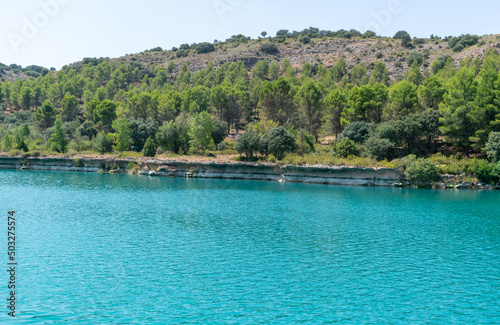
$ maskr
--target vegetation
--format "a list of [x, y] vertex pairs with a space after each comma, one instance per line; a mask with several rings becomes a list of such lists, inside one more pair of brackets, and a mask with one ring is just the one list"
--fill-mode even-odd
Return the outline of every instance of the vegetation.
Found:
[[[459, 175], [464, 173], [479, 177], [489, 183], [494, 182], [500, 154], [500, 113], [498, 85], [500, 81], [500, 56], [495, 48], [488, 49], [483, 59], [467, 57], [457, 65], [449, 48], [433, 61], [420, 47], [430, 45], [430, 40], [411, 38], [407, 32], [400, 31], [392, 38], [380, 38], [372, 32], [362, 34], [356, 30], [324, 31], [311, 27], [300, 32], [280, 30], [275, 37], [262, 33], [263, 39], [253, 40], [243, 35], [235, 35], [223, 42], [192, 44], [182, 44], [172, 52], [156, 48], [140, 54], [144, 57], [168, 55], [165, 64], [140, 64], [131, 59], [116, 60], [87, 58], [77, 65], [66, 66], [61, 71], [0, 65], [2, 75], [18, 76], [0, 80], [0, 141], [2, 151], [75, 153], [94, 151], [101, 154], [115, 152], [128, 154], [132, 151], [145, 156], [155, 156], [158, 148], [168, 154], [206, 155], [217, 149], [239, 153], [242, 159], [301, 163], [348, 164], [388, 165], [409, 155], [419, 157], [407, 169], [407, 177], [415, 181], [425, 179], [435, 180], [432, 164], [439, 173]], [[278, 57], [295, 46], [303, 51], [330, 38], [339, 38], [349, 54], [345, 40], [371, 41], [374, 62], [352, 64], [342, 57], [334, 62], [324, 63], [320, 58], [299, 64], [287, 58]], [[247, 47], [263, 59], [257, 62], [209, 62], [196, 71], [186, 62], [176, 61], [175, 57], [194, 57], [216, 51], [222, 52], [241, 45]], [[444, 39], [455, 52], [474, 45], [482, 38], [472, 35]], [[381, 43], [405, 51], [400, 53], [383, 51]], [[401, 64], [402, 72], [389, 65], [394, 61]], [[227, 140], [228, 134], [239, 140], [234, 144]], [[433, 36], [431, 45], [442, 40]]]

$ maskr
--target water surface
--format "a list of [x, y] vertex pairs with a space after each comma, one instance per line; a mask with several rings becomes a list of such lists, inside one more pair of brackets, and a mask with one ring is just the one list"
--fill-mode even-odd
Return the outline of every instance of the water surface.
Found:
[[[0, 213], [6, 215], [7, 209], [16, 209], [20, 220], [18, 232], [19, 283], [16, 324], [318, 324], [324, 323], [500, 324], [500, 192], [348, 187], [250, 181], [181, 179], [75, 173], [0, 171]], [[7, 299], [6, 273], [0, 277], [1, 296]], [[6, 308], [0, 308], [0, 323], [10, 323]], [[6, 251], [6, 238], [2, 235], [0, 245]], [[6, 267], [6, 253], [4, 257], [0, 263]]]

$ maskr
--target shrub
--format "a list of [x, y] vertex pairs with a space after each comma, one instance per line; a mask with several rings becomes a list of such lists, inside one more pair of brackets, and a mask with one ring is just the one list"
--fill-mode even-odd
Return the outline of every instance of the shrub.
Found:
[[314, 136], [304, 130], [302, 130], [299, 134], [297, 139], [298, 145], [298, 153], [304, 155], [302, 154], [307, 154], [315, 151]]
[[246, 158], [254, 157], [254, 154], [258, 152], [260, 148], [260, 138], [257, 134], [250, 130], [247, 130], [244, 134], [240, 136], [236, 144], [236, 149], [239, 154], [245, 154]]
[[418, 159], [413, 162], [406, 168], [405, 175], [406, 179], [412, 184], [418, 185], [421, 184], [427, 184], [431, 182], [435, 182], [441, 180], [441, 176], [438, 171], [436, 165], [428, 159]]
[[485, 161], [481, 161], [475, 168], [475, 173], [476, 177], [481, 183], [486, 184], [493, 184], [492, 174], [493, 170], [493, 165], [492, 165]]
[[97, 136], [95, 137], [94, 142], [94, 149], [100, 153], [101, 154], [112, 152], [112, 142], [108, 135], [104, 132], [99, 132]]
[[500, 132], [492, 132], [489, 137], [489, 139], [486, 145], [486, 152], [490, 161], [495, 163], [500, 161]]
[[153, 157], [156, 155], [157, 147], [153, 139], [152, 138], [148, 138], [145, 144], [143, 151], [143, 155], [146, 157]]
[[277, 45], [276, 45], [272, 43], [264, 43], [262, 44], [261, 45], [261, 51], [267, 54], [277, 54], [279, 53], [279, 49], [278, 49]]
[[214, 129], [212, 132], [212, 138], [214, 141], [215, 145], [217, 145], [221, 143], [228, 135], [228, 126], [227, 122], [226, 122], [214, 117], [212, 117], [212, 121], [214, 125]]
[[263, 137], [263, 144], [267, 145], [267, 152], [275, 156], [278, 160], [282, 160], [287, 152], [292, 152], [296, 150], [296, 146], [295, 139], [292, 133], [282, 126], [280, 126], [273, 129]]
[[346, 158], [350, 156], [359, 156], [360, 151], [359, 149], [353, 141], [347, 138], [343, 138], [345, 139], [338, 140], [334, 145], [332, 151], [332, 156], [339, 158]]
[[394, 158], [395, 146], [390, 140], [382, 138], [375, 137], [371, 137], [366, 141], [365, 146], [365, 150], [369, 155], [369, 156], [374, 158], [378, 160], [391, 160]]
[[201, 54], [213, 52], [215, 51], [215, 48], [213, 44], [206, 42], [195, 45], [195, 48], [198, 54]]
[[350, 124], [344, 129], [344, 130], [341, 136], [341, 137], [350, 139], [351, 140], [357, 143], [364, 143], [369, 137], [369, 131], [370, 123], [364, 122], [354, 122]]

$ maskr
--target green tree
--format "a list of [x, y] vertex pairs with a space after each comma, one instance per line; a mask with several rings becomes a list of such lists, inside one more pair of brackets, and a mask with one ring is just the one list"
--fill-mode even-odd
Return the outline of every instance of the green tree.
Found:
[[341, 137], [350, 139], [356, 143], [363, 143], [368, 139], [370, 134], [369, 132], [371, 125], [371, 123], [365, 122], [353, 122], [348, 125], [344, 130], [341, 136]]
[[148, 138], [145, 144], [143, 151], [143, 155], [146, 157], [154, 157], [156, 154], [157, 149], [156, 144], [152, 138]]
[[371, 121], [378, 123], [381, 121], [383, 113], [383, 109], [388, 97], [388, 92], [387, 87], [379, 83], [372, 85], [365, 85], [360, 87], [354, 86], [351, 90], [349, 96], [347, 109], [344, 112], [344, 117], [349, 121]]
[[214, 126], [210, 116], [207, 112], [202, 112], [195, 115], [192, 120], [190, 127], [189, 134], [190, 139], [189, 143], [190, 147], [190, 152], [193, 154], [205, 154], [206, 151], [215, 148], [214, 142], [212, 138], [212, 133], [214, 129]]
[[228, 130], [227, 123], [215, 117], [212, 117], [212, 121], [214, 126], [214, 130], [212, 132], [212, 138], [214, 141], [215, 145], [217, 145], [222, 142], [224, 141], [224, 140], [228, 135]]
[[292, 133], [282, 126], [278, 126], [265, 135], [262, 140], [261, 146], [263, 145], [266, 147], [264, 151], [269, 153], [275, 156], [278, 160], [282, 160], [287, 152], [293, 152], [297, 148], [294, 135]]
[[394, 157], [395, 151], [395, 145], [389, 140], [384, 138], [374, 137], [370, 137], [366, 142], [364, 148], [365, 152], [371, 157], [377, 160], [390, 160]]
[[108, 135], [104, 132], [102, 131], [97, 134], [97, 135], [94, 139], [93, 143], [94, 149], [100, 153], [101, 154], [112, 152], [112, 142]]
[[316, 141], [318, 141], [318, 133], [321, 125], [323, 102], [323, 96], [321, 91], [317, 84], [314, 81], [310, 80], [304, 84], [300, 90], [299, 95], [300, 104], [301, 110], [300, 112], [303, 123], [305, 129], [315, 137]]
[[62, 121], [59, 119], [57, 119], [54, 126], [53, 131], [49, 139], [49, 143], [51, 147], [51, 149], [55, 151], [60, 153], [64, 153], [67, 151], [68, 141], [64, 130], [62, 127]]
[[160, 128], [158, 133], [156, 135], [156, 141], [162, 150], [167, 151], [173, 151], [176, 155], [180, 153], [182, 147], [180, 130], [174, 121], [170, 121], [164, 123]]
[[46, 100], [42, 105], [42, 106], [37, 108], [34, 113], [35, 123], [42, 129], [46, 129], [52, 127], [56, 118], [57, 112], [54, 107], [52, 103], [50, 101]]
[[407, 80], [412, 83], [418, 86], [422, 84], [424, 78], [421, 72], [419, 63], [415, 60], [414, 60], [408, 73]]
[[289, 81], [285, 77], [280, 77], [275, 83], [266, 83], [260, 94], [260, 101], [259, 103], [262, 116], [266, 118], [277, 122], [281, 125], [285, 125], [292, 119], [295, 109], [293, 97], [293, 88]]
[[99, 104], [93, 112], [94, 118], [94, 123], [106, 132], [111, 131], [111, 125], [113, 121], [116, 117], [116, 105], [113, 101], [109, 100], [105, 100], [99, 103]]
[[402, 81], [395, 84], [390, 88], [389, 95], [390, 104], [387, 108], [385, 114], [388, 119], [392, 119], [413, 114], [417, 112], [418, 104], [418, 98], [417, 87], [412, 83], [408, 81]]
[[132, 137], [132, 130], [130, 126], [130, 122], [125, 118], [121, 118], [113, 121], [112, 126], [117, 135], [116, 136], [116, 142], [115, 149], [121, 152], [129, 150], [130, 146], [133, 144]]
[[492, 132], [489, 137], [489, 139], [486, 145], [486, 152], [490, 161], [495, 163], [500, 162], [500, 132]]
[[405, 31], [400, 31], [395, 34], [394, 39], [400, 39], [402, 42], [402, 46], [406, 48], [412, 47], [411, 46], [411, 37], [409, 33]]
[[446, 91], [442, 83], [437, 76], [431, 76], [424, 81], [422, 85], [418, 89], [418, 95], [421, 105], [426, 108], [430, 108], [435, 110], [439, 110], [439, 104], [443, 101], [443, 97]]
[[247, 159], [252, 158], [259, 151], [260, 147], [260, 137], [250, 129], [246, 129], [248, 130], [238, 138], [236, 145], [236, 149], [239, 154], [245, 154]]
[[66, 93], [66, 94], [61, 103], [62, 108], [61, 113], [61, 120], [64, 122], [70, 122], [76, 119], [78, 111], [79, 105], [77, 98], [69, 93]]
[[337, 89], [332, 90], [326, 99], [325, 124], [329, 131], [334, 133], [337, 137], [343, 130], [343, 124], [342, 117], [344, 110], [347, 106], [347, 97], [345, 93]]
[[476, 129], [471, 118], [472, 113], [475, 109], [475, 98], [477, 90], [477, 86], [473, 71], [467, 68], [463, 68], [457, 72], [455, 76], [448, 82], [447, 87], [449, 91], [444, 96], [444, 101], [440, 106], [440, 111], [443, 117], [440, 120], [442, 126], [440, 129], [448, 141], [452, 142], [455, 146], [469, 155], [471, 142], [470, 138], [475, 134]]

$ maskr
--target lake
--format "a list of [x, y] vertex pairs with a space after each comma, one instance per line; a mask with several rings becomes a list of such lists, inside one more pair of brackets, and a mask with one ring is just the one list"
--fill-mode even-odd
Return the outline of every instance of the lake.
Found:
[[354, 324], [500, 324], [500, 191], [442, 190], [331, 186], [251, 181], [159, 178], [124, 175], [18, 171], [0, 171], [0, 213], [4, 215], [1, 230], [0, 245], [3, 249], [2, 268], [7, 269], [7, 211], [15, 208], [18, 222], [16, 233], [17, 262], [16, 320], [12, 320], [6, 307], [8, 274], [4, 271], [0, 278], [1, 296], [5, 304], [0, 310], [0, 324], [312, 324], [331, 323]]

